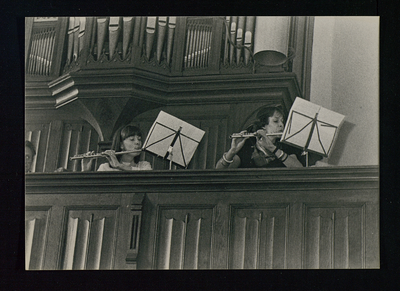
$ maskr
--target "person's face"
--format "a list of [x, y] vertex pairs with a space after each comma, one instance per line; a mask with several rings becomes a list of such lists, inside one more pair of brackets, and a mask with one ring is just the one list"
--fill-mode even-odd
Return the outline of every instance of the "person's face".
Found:
[[25, 173], [26, 173], [30, 171], [33, 159], [33, 154], [32, 150], [28, 147], [25, 147]]
[[275, 111], [273, 115], [274, 116], [269, 117], [269, 121], [268, 124], [263, 127], [267, 134], [278, 133], [282, 133], [284, 128], [284, 121], [283, 116], [280, 112], [276, 111]]
[[[140, 150], [142, 146], [142, 140], [140, 136], [134, 135], [136, 136], [131, 136], [125, 139], [122, 144], [121, 146], [121, 150], [124, 151], [136, 150]], [[140, 155], [140, 152], [136, 152], [138, 153], [130, 153], [130, 155], [135, 156]]]

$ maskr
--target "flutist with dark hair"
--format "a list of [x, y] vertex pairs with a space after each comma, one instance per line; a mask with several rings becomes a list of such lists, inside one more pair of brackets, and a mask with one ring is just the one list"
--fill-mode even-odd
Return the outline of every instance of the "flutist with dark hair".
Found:
[[[285, 124], [284, 113], [279, 107], [268, 107], [260, 110], [257, 115], [258, 121], [254, 122], [247, 130], [240, 132], [240, 134], [232, 135], [232, 140], [230, 149], [224, 153], [222, 157], [216, 164], [216, 169], [235, 168], [264, 168], [287, 167], [303, 167], [305, 164], [305, 156], [301, 156], [301, 150], [279, 143], [279, 140], [284, 129]], [[249, 135], [248, 133], [254, 133]]]
[[137, 126], [128, 125], [118, 129], [114, 134], [111, 149], [99, 154], [93, 155], [93, 151], [73, 158], [74, 159], [81, 159], [82, 171], [90, 171], [94, 157], [104, 156], [109, 161], [100, 165], [97, 171], [129, 171], [152, 170], [151, 164], [149, 162], [140, 160], [140, 156], [142, 151], [142, 132]]

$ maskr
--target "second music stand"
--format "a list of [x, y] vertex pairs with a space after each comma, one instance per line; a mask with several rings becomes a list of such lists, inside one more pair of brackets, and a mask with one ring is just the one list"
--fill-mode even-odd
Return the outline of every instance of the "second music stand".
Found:
[[308, 152], [316, 153], [325, 157], [328, 157], [331, 151], [339, 129], [345, 117], [345, 116], [298, 97], [297, 96], [289, 112], [289, 117], [280, 141], [282, 142], [302, 149], [306, 155], [306, 166], [308, 166]]

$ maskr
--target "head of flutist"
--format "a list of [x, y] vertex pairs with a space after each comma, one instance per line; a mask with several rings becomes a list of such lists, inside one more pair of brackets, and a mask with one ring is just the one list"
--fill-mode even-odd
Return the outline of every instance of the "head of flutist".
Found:
[[33, 144], [29, 141], [25, 141], [25, 173], [27, 173], [31, 171], [31, 169], [34, 157], [36, 154], [36, 152]]
[[[257, 116], [258, 120], [252, 124], [249, 128], [240, 132], [242, 134], [248, 132], [255, 133], [255, 138], [247, 136], [232, 138], [231, 144], [230, 148], [217, 163], [216, 169], [228, 168], [249, 167], [302, 167], [303, 165], [298, 161], [296, 156], [284, 152], [280, 147], [279, 142], [285, 126], [285, 117], [283, 111], [278, 107], [267, 107], [260, 110]], [[255, 141], [249, 142], [248, 140], [250, 138]]]

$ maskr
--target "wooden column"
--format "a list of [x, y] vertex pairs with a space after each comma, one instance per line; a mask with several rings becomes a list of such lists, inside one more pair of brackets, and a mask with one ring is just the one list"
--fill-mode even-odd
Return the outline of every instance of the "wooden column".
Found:
[[47, 152], [44, 165], [43, 171], [46, 172], [53, 172], [57, 169], [58, 163], [58, 159], [62, 138], [63, 128], [63, 124], [62, 120], [53, 120], [50, 124], [49, 134], [47, 144]]

